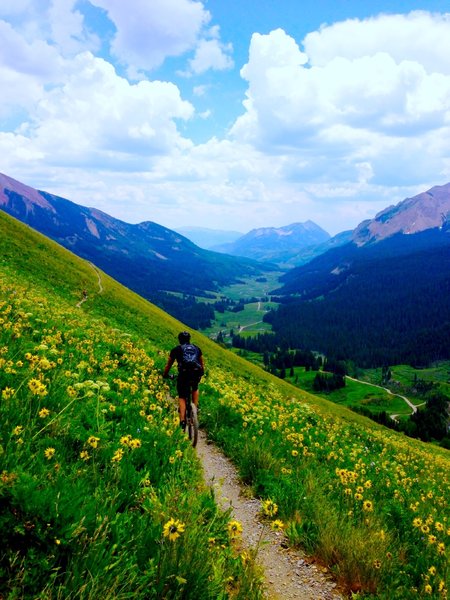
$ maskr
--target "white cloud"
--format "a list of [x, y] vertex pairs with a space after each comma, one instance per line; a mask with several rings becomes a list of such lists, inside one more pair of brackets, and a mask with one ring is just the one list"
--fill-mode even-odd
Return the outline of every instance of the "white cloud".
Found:
[[203, 28], [211, 19], [210, 13], [206, 11], [202, 3], [190, 0], [136, 0], [90, 0], [93, 5], [105, 9], [116, 27], [117, 32], [112, 44], [112, 49], [115, 55], [125, 64], [139, 70], [149, 70], [160, 65], [168, 56], [178, 56], [195, 48]]
[[351, 60], [366, 56], [372, 56], [380, 52], [387, 52], [397, 64], [405, 60], [421, 64], [428, 73], [439, 72], [450, 76], [450, 14], [434, 14], [423, 11], [415, 11], [408, 14], [380, 15], [367, 20], [352, 19], [326, 26], [306, 36], [303, 43], [311, 65], [322, 67], [328, 64], [337, 56]]
[[44, 96], [45, 86], [59, 77], [61, 68], [62, 62], [56, 50], [44, 41], [39, 39], [28, 42], [12, 28], [10, 24], [0, 20], [0, 37], [2, 41], [0, 48], [0, 79], [2, 91], [0, 95], [0, 114], [6, 119], [23, 109], [29, 110]]
[[17, 15], [20, 15], [30, 10], [33, 0], [2, 0], [0, 7], [0, 17], [13, 17]]
[[49, 10], [49, 21], [51, 32], [51, 38], [64, 54], [74, 54], [85, 49], [95, 49], [99, 44], [97, 36], [87, 33], [85, 26], [83, 15], [75, 9], [78, 0], [52, 0]]
[[171, 83], [156, 81], [143, 81], [131, 85], [125, 78], [118, 77], [110, 63], [84, 52], [68, 65], [64, 84], [51, 90], [39, 104], [34, 122], [27, 132], [34, 144], [45, 152], [49, 162], [59, 162], [89, 165], [118, 166], [126, 170], [128, 162], [133, 169], [138, 165], [142, 168], [148, 167], [149, 156], [171, 152], [173, 148], [182, 147], [188, 143], [178, 133], [174, 119], [189, 119], [193, 112], [192, 106], [181, 99], [178, 88]]
[[231, 69], [234, 65], [233, 61], [227, 52], [231, 52], [232, 48], [231, 45], [222, 45], [219, 40], [215, 39], [209, 40], [200, 40], [197, 46], [194, 58], [188, 62], [192, 72], [196, 74], [200, 74], [205, 72], [210, 69], [217, 70], [217, 71]]
[[[431, 159], [424, 159], [424, 153], [431, 153], [437, 138], [444, 143], [449, 139], [450, 113], [450, 74], [446, 73], [448, 58], [447, 47], [450, 43], [450, 20], [420, 13], [409, 18], [379, 17], [390, 31], [396, 25], [397, 39], [413, 39], [409, 27], [413, 21], [415, 35], [429, 39], [435, 21], [439, 31], [446, 27], [448, 39], [442, 50], [434, 50], [436, 61], [432, 70], [419, 61], [420, 53], [410, 51], [406, 59], [397, 59], [395, 51], [391, 56], [387, 38], [383, 37], [377, 47], [378, 27], [374, 29], [374, 20], [356, 21], [341, 25], [346, 35], [341, 32], [340, 24], [322, 30], [307, 37], [305, 47], [308, 53], [303, 53], [293, 39], [280, 29], [265, 35], [253, 34], [248, 62], [240, 73], [248, 82], [247, 98], [244, 103], [246, 111], [236, 122], [231, 131], [233, 138], [254, 144], [265, 152], [287, 156], [299, 166], [294, 170], [296, 181], [335, 179], [359, 181], [361, 163], [376, 181], [391, 180], [396, 155], [402, 166], [402, 180], [418, 181], [418, 173], [423, 180], [430, 180], [445, 168], [445, 157], [436, 152]], [[338, 40], [352, 40], [346, 45], [336, 40], [336, 31], [342, 34]], [[438, 64], [446, 64], [442, 72], [437, 72]], [[399, 45], [394, 39], [391, 44], [398, 52]], [[402, 32], [402, 23], [407, 31]]]

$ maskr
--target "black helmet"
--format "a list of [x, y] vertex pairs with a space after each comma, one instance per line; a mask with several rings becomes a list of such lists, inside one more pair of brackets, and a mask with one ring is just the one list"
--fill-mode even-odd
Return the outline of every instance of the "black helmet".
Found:
[[180, 344], [189, 343], [191, 337], [189, 332], [185, 331], [182, 332], [178, 334], [178, 339]]

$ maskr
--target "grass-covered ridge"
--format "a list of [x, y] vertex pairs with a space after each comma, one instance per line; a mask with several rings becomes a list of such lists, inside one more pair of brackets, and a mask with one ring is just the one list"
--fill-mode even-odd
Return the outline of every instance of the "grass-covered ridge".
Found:
[[[241, 557], [227, 514], [218, 511], [211, 493], [204, 488], [196, 455], [179, 430], [177, 415], [160, 375], [161, 348], [153, 339], [166, 336], [169, 345], [180, 325], [102, 275], [102, 294], [95, 269], [0, 213], [1, 246], [0, 293], [0, 593], [5, 598], [260, 598], [260, 583], [249, 556]], [[88, 289], [88, 300], [77, 309], [84, 288]], [[145, 332], [141, 339], [134, 333], [142, 327]]]
[[[258, 598], [259, 591], [251, 565], [237, 554], [228, 536], [228, 519], [216, 511], [211, 496], [202, 489], [196, 457], [176, 428], [176, 413], [165, 398], [166, 389], [159, 375], [168, 349], [172, 347], [181, 324], [102, 274], [100, 294], [96, 270], [0, 212], [0, 320], [1, 467], [0, 526], [10, 537], [7, 546], [0, 548], [1, 588], [9, 584], [12, 597], [57, 597], [57, 585], [65, 586], [59, 597], [137, 597]], [[445, 598], [448, 589], [450, 466], [449, 453], [401, 436], [343, 408], [294, 388], [196, 334], [207, 360], [207, 375], [202, 386], [202, 420], [209, 433], [235, 460], [245, 481], [263, 498], [278, 505], [271, 515], [284, 523], [289, 539], [324, 561], [350, 590], [380, 598]], [[41, 579], [43, 592], [30, 591], [30, 578]], [[76, 309], [84, 288], [88, 289], [88, 300]], [[186, 554], [195, 556], [199, 564], [186, 563]]]

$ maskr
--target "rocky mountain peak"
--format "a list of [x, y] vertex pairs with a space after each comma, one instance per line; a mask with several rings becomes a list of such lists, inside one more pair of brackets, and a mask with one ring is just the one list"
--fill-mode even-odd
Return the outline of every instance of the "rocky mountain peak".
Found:
[[363, 221], [353, 232], [352, 241], [359, 246], [382, 240], [398, 233], [407, 234], [412, 234], [427, 230], [444, 226], [450, 218], [450, 183], [440, 186], [436, 186], [427, 191], [406, 199], [394, 206], [390, 206], [377, 214], [374, 219]]

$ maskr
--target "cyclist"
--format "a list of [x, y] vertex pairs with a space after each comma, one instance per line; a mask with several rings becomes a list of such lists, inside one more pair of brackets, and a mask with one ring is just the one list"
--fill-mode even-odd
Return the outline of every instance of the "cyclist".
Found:
[[175, 361], [177, 361], [178, 369], [177, 388], [179, 405], [180, 425], [183, 430], [186, 428], [186, 400], [192, 392], [192, 400], [198, 408], [199, 392], [198, 387], [200, 380], [204, 373], [204, 363], [201, 349], [197, 346], [190, 343], [190, 334], [186, 330], [178, 334], [179, 345], [173, 348], [170, 352], [168, 360], [163, 372], [163, 377], [167, 378], [170, 370]]

